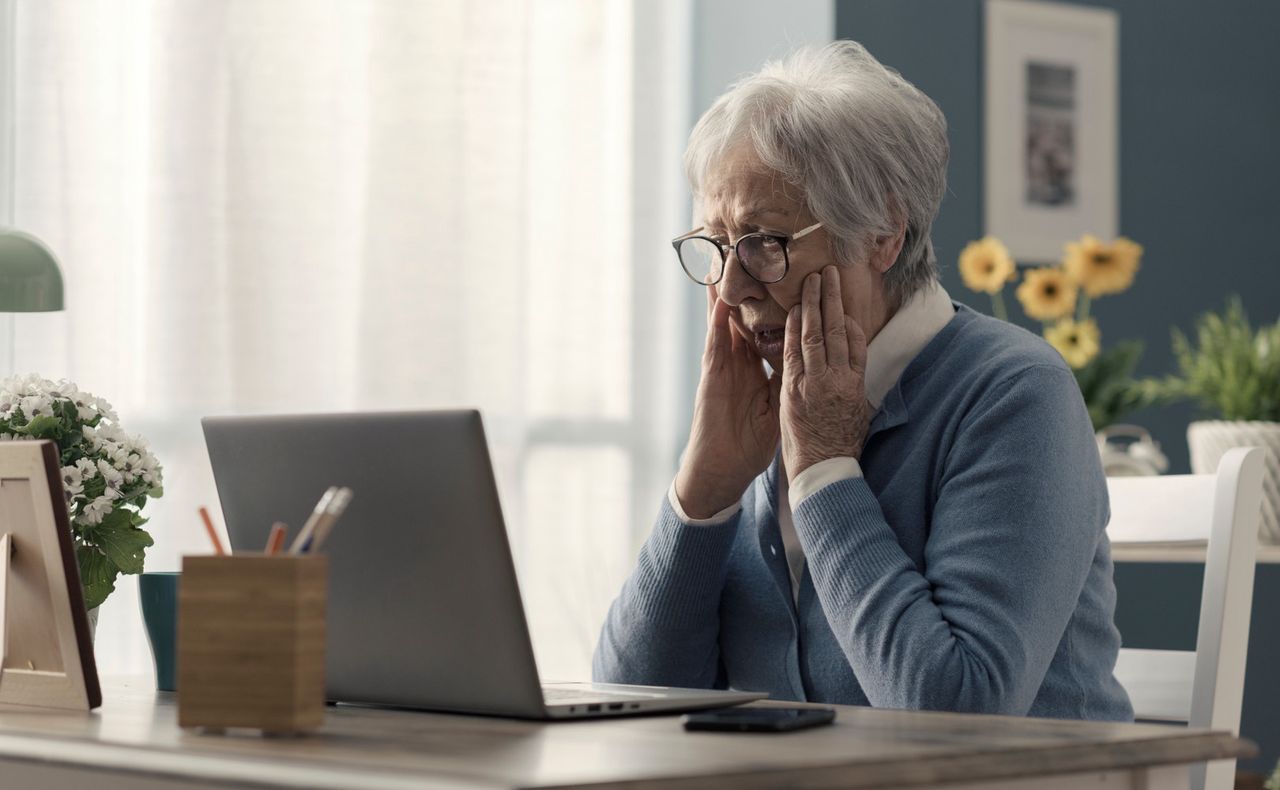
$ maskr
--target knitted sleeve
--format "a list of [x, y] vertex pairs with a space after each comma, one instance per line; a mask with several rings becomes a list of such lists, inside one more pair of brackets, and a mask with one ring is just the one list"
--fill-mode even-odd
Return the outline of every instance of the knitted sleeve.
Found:
[[862, 478], [839, 481], [813, 494], [798, 506], [793, 516], [823, 610], [857, 679], [874, 706], [1025, 715], [1035, 699], [1079, 599], [1108, 516], [1106, 485], [1088, 416], [1074, 378], [1065, 367], [1038, 365], [1021, 370], [985, 394], [962, 420], [946, 459], [930, 522], [924, 568], [917, 568], [900, 547], [868, 483]]
[[696, 526], [682, 522], [665, 497], [655, 528], [641, 550], [638, 563], [608, 612], [593, 659], [593, 679], [600, 682], [703, 688], [724, 687], [718, 646], [720, 601], [741, 511], [722, 524]]

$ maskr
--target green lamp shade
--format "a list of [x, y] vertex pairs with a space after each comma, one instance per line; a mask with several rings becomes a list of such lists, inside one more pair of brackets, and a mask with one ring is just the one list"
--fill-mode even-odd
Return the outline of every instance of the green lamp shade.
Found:
[[38, 239], [25, 233], [10, 230], [0, 232], [0, 312], [36, 312], [59, 311], [64, 309], [63, 282], [59, 267], [53, 255]]

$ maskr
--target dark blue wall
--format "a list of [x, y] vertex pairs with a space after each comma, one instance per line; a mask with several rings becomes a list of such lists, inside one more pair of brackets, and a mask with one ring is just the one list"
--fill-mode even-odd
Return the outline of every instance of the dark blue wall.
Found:
[[[1228, 293], [1239, 292], [1253, 322], [1274, 321], [1280, 313], [1280, 259], [1274, 227], [1280, 222], [1280, 41], [1280, 3], [1243, 0], [1116, 0], [1084, 4], [1116, 9], [1120, 16], [1120, 231], [1145, 246], [1144, 265], [1132, 290], [1095, 302], [1094, 311], [1106, 339], [1141, 338], [1148, 347], [1138, 373], [1160, 375], [1174, 370], [1169, 341], [1170, 325], [1189, 329], [1200, 312], [1221, 307]], [[949, 190], [934, 230], [944, 283], [954, 298], [989, 312], [988, 298], [964, 289], [954, 265], [963, 244], [982, 235], [982, 3], [978, 0], [837, 0], [836, 36], [857, 40], [937, 101], [948, 118], [952, 148]], [[1128, 418], [1151, 429], [1172, 460], [1172, 472], [1189, 472], [1184, 428], [1198, 413], [1189, 403], [1151, 409]], [[1011, 313], [1021, 313], [1009, 293]]]

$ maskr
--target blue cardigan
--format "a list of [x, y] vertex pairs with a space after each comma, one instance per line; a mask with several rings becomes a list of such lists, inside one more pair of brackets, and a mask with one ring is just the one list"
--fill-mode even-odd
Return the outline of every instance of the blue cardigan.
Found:
[[832, 483], [801, 502], [792, 516], [808, 563], [794, 601], [776, 513], [778, 461], [745, 492], [740, 512], [723, 525], [695, 526], [681, 522], [666, 499], [636, 567], [607, 616], [593, 662], [596, 681], [768, 691], [773, 698], [888, 707], [1106, 720], [1133, 720], [1131, 703], [1112, 673], [1121, 639], [1113, 621], [1115, 594], [1106, 524], [1109, 514], [1106, 484], [1087, 412], [1072, 374], [1056, 351], [1026, 331], [958, 305], [956, 315], [907, 367], [873, 419], [860, 462], [865, 477]]

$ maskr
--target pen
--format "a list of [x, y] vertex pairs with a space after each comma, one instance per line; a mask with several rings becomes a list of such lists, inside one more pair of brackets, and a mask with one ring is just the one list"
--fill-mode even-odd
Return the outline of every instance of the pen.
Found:
[[340, 487], [334, 496], [324, 517], [317, 526], [312, 544], [304, 550], [311, 552], [318, 552], [331, 532], [337, 521], [343, 514], [353, 496], [353, 491], [346, 487]]
[[226, 552], [218, 535], [208, 511], [206, 507], [202, 506], [198, 510], [209, 538], [214, 546], [215, 552], [218, 556], [226, 556]]
[[323, 517], [338, 489], [331, 485], [325, 492], [317, 503], [311, 514], [289, 548], [289, 555], [298, 555], [308, 545], [319, 522]]

